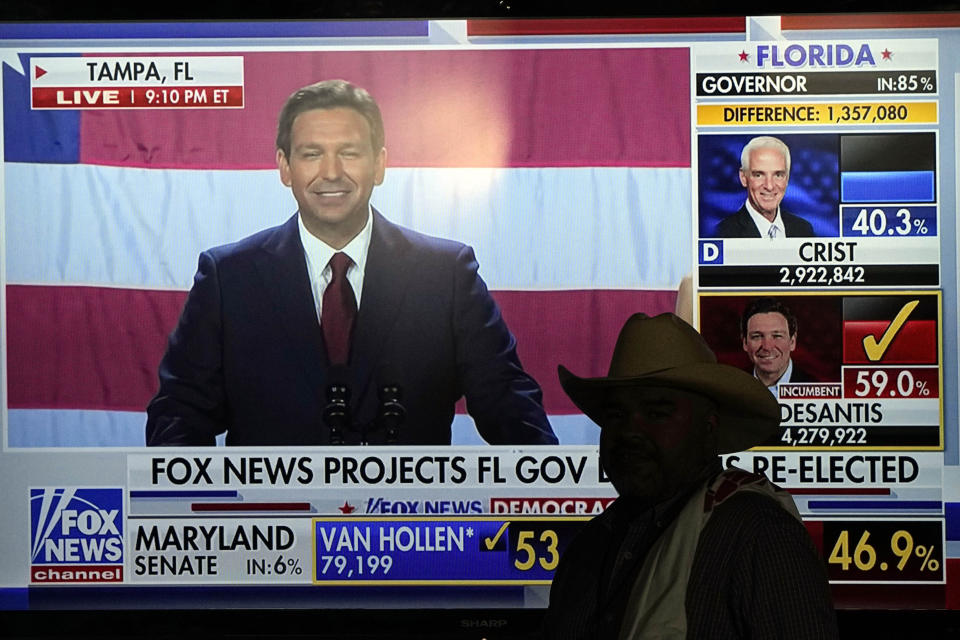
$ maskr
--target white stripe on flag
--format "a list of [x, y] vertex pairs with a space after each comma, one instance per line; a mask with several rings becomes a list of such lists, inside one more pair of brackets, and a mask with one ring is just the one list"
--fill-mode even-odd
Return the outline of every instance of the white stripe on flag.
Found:
[[[374, 191], [373, 204], [391, 220], [424, 233], [458, 240], [475, 247], [482, 274], [491, 290], [611, 289], [673, 289], [691, 267], [691, 193], [689, 168], [599, 168], [475, 169], [419, 168], [388, 170], [386, 182]], [[139, 288], [190, 288], [199, 251], [241, 238], [287, 219], [297, 205], [274, 171], [203, 171], [131, 169], [100, 166], [6, 163], [6, 241], [8, 282], [16, 284], [82, 284]]]

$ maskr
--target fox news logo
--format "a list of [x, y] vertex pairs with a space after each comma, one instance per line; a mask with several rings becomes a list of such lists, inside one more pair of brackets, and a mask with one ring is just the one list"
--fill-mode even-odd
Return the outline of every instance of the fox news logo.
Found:
[[119, 488], [31, 488], [30, 493], [31, 554], [31, 579], [36, 583], [122, 582], [123, 568], [123, 491]]
[[477, 514], [483, 513], [483, 503], [479, 500], [388, 500], [382, 497], [376, 497], [367, 499], [366, 513], [371, 514], [464, 514], [472, 513]]

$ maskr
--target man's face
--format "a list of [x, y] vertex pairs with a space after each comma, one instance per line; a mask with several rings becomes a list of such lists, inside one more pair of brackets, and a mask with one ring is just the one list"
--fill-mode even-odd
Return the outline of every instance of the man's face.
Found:
[[609, 392], [601, 418], [600, 458], [603, 465], [619, 495], [652, 505], [677, 494], [697, 479], [716, 454], [715, 436], [716, 416], [711, 403], [698, 394], [662, 387], [616, 388]]
[[297, 116], [292, 124], [290, 158], [278, 149], [277, 160], [282, 182], [291, 188], [298, 205], [305, 226], [313, 235], [340, 249], [363, 228], [367, 218], [369, 200], [374, 186], [383, 183], [386, 153], [384, 149], [373, 150], [370, 126], [365, 118], [355, 110], [346, 108], [308, 110]]
[[788, 175], [784, 155], [775, 149], [767, 148], [759, 148], [751, 151], [749, 155], [749, 170], [740, 169], [740, 179], [743, 186], [747, 189], [749, 201], [756, 211], [772, 221], [775, 217], [779, 206], [783, 198], [788, 182]]
[[768, 385], [773, 384], [783, 375], [789, 363], [791, 353], [796, 347], [796, 335], [790, 336], [787, 319], [779, 312], [756, 313], [748, 319], [746, 335], [743, 340], [743, 349], [754, 364], [758, 379]]

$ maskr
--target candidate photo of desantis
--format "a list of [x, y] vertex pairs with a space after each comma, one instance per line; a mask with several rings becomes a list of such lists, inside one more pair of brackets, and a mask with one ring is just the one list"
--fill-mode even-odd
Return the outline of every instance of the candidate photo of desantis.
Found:
[[521, 367], [514, 338], [480, 275], [471, 246], [427, 236], [390, 222], [369, 204], [373, 189], [383, 182], [387, 163], [384, 126], [377, 102], [363, 89], [340, 79], [305, 86], [290, 95], [277, 120], [276, 158], [280, 181], [291, 190], [299, 208], [285, 223], [201, 254], [194, 283], [159, 368], [160, 389], [147, 407], [147, 445], [213, 445], [224, 432], [226, 445], [449, 444], [456, 403], [462, 396], [480, 435], [489, 444], [555, 444], [557, 440], [543, 410], [541, 388]]

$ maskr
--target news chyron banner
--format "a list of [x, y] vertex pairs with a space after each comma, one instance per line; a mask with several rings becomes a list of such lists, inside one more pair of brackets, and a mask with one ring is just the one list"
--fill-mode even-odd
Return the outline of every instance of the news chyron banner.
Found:
[[699, 329], [722, 362], [752, 373], [767, 385], [780, 404], [781, 430], [761, 447], [725, 458], [727, 463], [760, 472], [791, 490], [814, 540], [822, 549], [832, 583], [944, 583], [943, 497], [940, 483], [918, 481], [942, 476], [944, 444], [940, 258], [938, 48], [935, 40], [712, 43], [695, 49], [695, 199]]
[[[31, 520], [29, 579], [32, 585], [105, 583], [131, 585], [298, 585], [335, 586], [474, 585], [533, 586], [549, 584], [561, 556], [585, 522], [604, 511], [616, 495], [600, 465], [595, 447], [499, 447], [481, 448], [412, 447], [393, 453], [361, 446], [305, 452], [295, 449], [265, 453], [189, 451], [128, 454], [126, 487], [41, 487], [29, 489]], [[944, 583], [943, 519], [923, 514], [925, 500], [938, 493], [941, 481], [936, 452], [758, 450], [726, 456], [724, 463], [764, 474], [793, 493], [815, 543], [823, 550], [832, 581], [864, 583]], [[886, 505], [899, 502], [910, 511], [858, 511], [845, 506], [852, 501]]]
[[128, 459], [129, 499], [120, 559], [125, 582], [131, 584], [501, 585], [548, 585], [563, 551], [584, 522], [603, 511], [616, 495], [600, 466], [595, 447], [533, 448], [527, 450], [505, 447], [455, 449], [410, 447], [398, 454], [360, 447], [347, 447], [306, 454], [301, 450], [269, 455], [222, 453], [130, 455]]
[[110, 109], [243, 108], [243, 56], [72, 57], [37, 57], [30, 60], [31, 109], [64, 109], [69, 110]]

